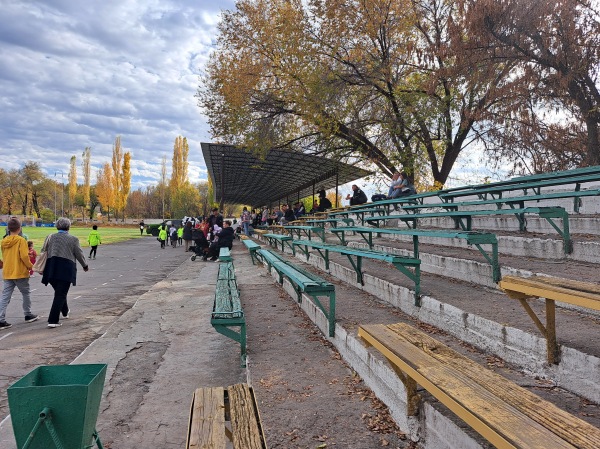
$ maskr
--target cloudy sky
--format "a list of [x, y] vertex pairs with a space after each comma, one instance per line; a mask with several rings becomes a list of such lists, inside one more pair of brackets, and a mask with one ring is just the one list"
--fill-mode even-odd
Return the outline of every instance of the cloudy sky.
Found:
[[70, 156], [76, 155], [79, 163], [85, 147], [92, 147], [93, 181], [96, 169], [110, 160], [115, 137], [120, 135], [123, 149], [132, 153], [132, 189], [155, 183], [159, 180], [162, 156], [167, 156], [169, 171], [174, 141], [178, 134], [187, 137], [189, 145], [190, 180], [196, 182], [207, 177], [199, 142], [210, 141], [209, 130], [194, 97], [198, 86], [198, 78], [209, 55], [216, 33], [215, 28], [222, 10], [234, 8], [234, 0], [50, 0], [0, 0], [0, 152], [4, 169], [21, 168], [26, 161], [37, 161], [48, 175], [68, 178]]

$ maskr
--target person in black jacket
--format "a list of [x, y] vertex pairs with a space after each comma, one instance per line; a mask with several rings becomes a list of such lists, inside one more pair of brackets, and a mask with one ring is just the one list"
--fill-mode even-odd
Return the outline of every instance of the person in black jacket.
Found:
[[285, 204], [282, 206], [284, 214], [280, 222], [280, 224], [284, 225], [296, 220], [296, 218], [293, 210], [290, 206], [289, 204]]
[[330, 200], [326, 197], [326, 191], [323, 189], [318, 192], [319, 194], [319, 205], [318, 209], [320, 212], [324, 212], [328, 209], [332, 208], [332, 204]]
[[218, 235], [218, 239], [211, 244], [209, 248], [208, 253], [202, 259], [206, 261], [209, 256], [211, 261], [216, 261], [218, 257], [220, 249], [226, 247], [231, 250], [234, 238], [234, 231], [229, 220], [225, 220], [223, 224], [223, 228]]
[[368, 200], [366, 194], [356, 185], [352, 185], [353, 195], [348, 194], [346, 198], [346, 200], [350, 200], [350, 205], [358, 205], [366, 203]]

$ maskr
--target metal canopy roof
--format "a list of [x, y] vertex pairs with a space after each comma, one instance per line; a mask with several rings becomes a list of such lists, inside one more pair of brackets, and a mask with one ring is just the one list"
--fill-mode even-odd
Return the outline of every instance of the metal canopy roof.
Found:
[[213, 182], [216, 200], [221, 200], [224, 191], [223, 201], [228, 203], [243, 204], [255, 207], [277, 203], [288, 198], [292, 201], [313, 195], [313, 192], [322, 188], [326, 190], [371, 174], [369, 171], [347, 164], [325, 158], [292, 151], [270, 149], [263, 160], [240, 148], [230, 145], [200, 143], [206, 165]]

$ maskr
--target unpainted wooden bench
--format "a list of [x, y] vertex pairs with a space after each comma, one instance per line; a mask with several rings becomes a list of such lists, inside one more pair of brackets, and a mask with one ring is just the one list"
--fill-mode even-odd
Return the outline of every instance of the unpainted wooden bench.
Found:
[[246, 384], [237, 384], [227, 387], [199, 388], [195, 390], [192, 401], [188, 429], [186, 449], [224, 449], [229, 447], [228, 442], [233, 445], [234, 449], [267, 449], [259, 413], [253, 389]]
[[[498, 286], [504, 290], [509, 297], [518, 300], [546, 339], [547, 345], [547, 358], [549, 363], [556, 364], [560, 362], [560, 350], [557, 342], [555, 316], [555, 301], [566, 303], [594, 310], [600, 310], [600, 285], [591, 283], [559, 278], [542, 276], [534, 276], [527, 278], [515, 276], [504, 276]], [[545, 312], [546, 320], [545, 326], [526, 300], [545, 297], [546, 308]]]
[[409, 416], [419, 415], [422, 398], [417, 385], [422, 387], [497, 448], [524, 449], [558, 449], [569, 448], [596, 449], [600, 447], [600, 429], [568, 413], [524, 388], [465, 357], [426, 334], [407, 324], [399, 323], [387, 325], [380, 324], [359, 326], [358, 334], [368, 346], [372, 346], [381, 352], [396, 372], [405, 386], [407, 410]]

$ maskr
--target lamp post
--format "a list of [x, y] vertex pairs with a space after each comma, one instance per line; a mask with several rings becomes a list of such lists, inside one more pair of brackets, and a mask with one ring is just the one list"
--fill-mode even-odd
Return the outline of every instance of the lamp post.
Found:
[[[61, 216], [65, 215], [64, 214], [64, 174], [62, 170], [59, 170], [55, 171], [54, 176], [56, 178], [58, 172], [60, 172], [62, 181], [62, 185], [61, 204]], [[56, 180], [55, 182], [55, 206], [54, 211], [55, 221], [57, 218], [57, 207], [56, 184]]]

